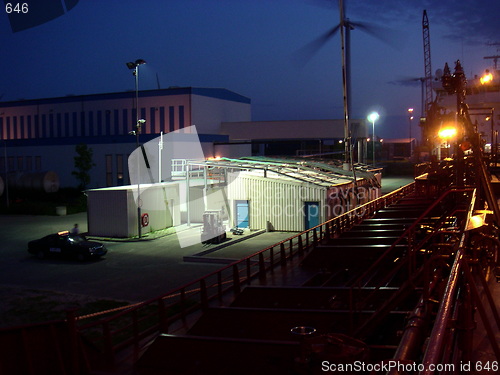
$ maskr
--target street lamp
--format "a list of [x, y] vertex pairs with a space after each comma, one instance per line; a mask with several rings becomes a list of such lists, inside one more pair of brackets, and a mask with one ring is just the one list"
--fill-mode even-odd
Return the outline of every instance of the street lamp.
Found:
[[142, 59], [138, 59], [134, 62], [127, 62], [126, 65], [132, 72], [135, 78], [135, 103], [134, 103], [136, 111], [136, 135], [140, 134], [140, 129], [141, 125], [139, 122], [139, 113], [138, 98], [139, 76], [139, 72], [138, 67], [141, 65], [146, 64], [146, 61]]
[[377, 112], [373, 112], [369, 114], [367, 118], [372, 124], [372, 131], [373, 145], [372, 143], [373, 149], [373, 164], [375, 167], [375, 120], [376, 122], [379, 118], [380, 117], [378, 113]]
[[412, 127], [413, 113], [414, 109], [413, 108], [409, 108], [408, 110], [409, 116], [409, 133], [410, 151], [410, 158], [411, 158], [413, 154], [412, 131]]
[[[146, 61], [142, 59], [138, 59], [134, 62], [127, 62], [126, 65], [132, 72], [135, 78], [135, 104], [134, 102], [136, 113], [136, 127], [135, 131], [128, 133], [136, 136], [136, 142], [138, 148], [139, 146], [139, 135], [141, 131], [141, 127], [145, 120], [139, 118], [138, 94], [139, 82], [139, 71], [138, 67], [146, 63]], [[140, 159], [138, 155], [137, 160], [138, 160], [137, 165], [137, 205], [138, 227], [138, 237], [141, 238], [142, 230], [141, 206], [140, 193], [140, 173], [139, 175]]]

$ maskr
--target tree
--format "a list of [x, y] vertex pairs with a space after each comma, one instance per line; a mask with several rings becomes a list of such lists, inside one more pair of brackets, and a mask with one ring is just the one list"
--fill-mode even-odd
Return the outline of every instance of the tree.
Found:
[[72, 173], [77, 179], [80, 182], [79, 187], [80, 189], [85, 190], [86, 186], [90, 183], [90, 176], [89, 172], [95, 165], [92, 160], [93, 154], [93, 150], [85, 144], [79, 144], [74, 148], [77, 154], [74, 158], [74, 163], [75, 169]]

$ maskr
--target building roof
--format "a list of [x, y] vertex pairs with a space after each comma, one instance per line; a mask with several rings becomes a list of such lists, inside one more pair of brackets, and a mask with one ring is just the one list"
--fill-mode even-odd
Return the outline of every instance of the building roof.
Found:
[[[223, 158], [201, 162], [190, 162], [190, 164], [205, 166], [225, 168], [251, 171], [260, 170], [265, 177], [269, 172], [286, 178], [305, 183], [309, 183], [327, 188], [333, 186], [345, 184], [354, 181], [354, 177], [352, 171], [347, 171], [342, 168], [342, 162], [338, 161], [307, 158], [280, 158], [258, 157], [246, 157], [238, 159], [233, 159]], [[374, 186], [379, 186], [374, 174], [368, 171], [368, 166], [358, 164], [355, 166], [356, 180], [366, 180]]]
[[[142, 98], [160, 96], [185, 95], [196, 95], [249, 104], [251, 103], [251, 99], [231, 91], [224, 88], [208, 88], [186, 87], [171, 87], [166, 89], [144, 90], [139, 90], [139, 97]], [[19, 106], [77, 102], [84, 101], [94, 101], [135, 98], [135, 91], [125, 91], [123, 92], [106, 93], [83, 95], [69, 95], [62, 97], [45, 98], [0, 102], [0, 108], [5, 107], [14, 107]]]

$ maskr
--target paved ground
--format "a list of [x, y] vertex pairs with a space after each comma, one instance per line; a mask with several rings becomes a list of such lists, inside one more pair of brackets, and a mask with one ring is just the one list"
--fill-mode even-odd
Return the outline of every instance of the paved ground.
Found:
[[[184, 256], [196, 254], [217, 246], [200, 244], [181, 249], [175, 235], [168, 235], [151, 241], [147, 240], [126, 242], [104, 241], [109, 251], [103, 259], [84, 263], [68, 260], [50, 259], [40, 260], [27, 253], [27, 242], [47, 234], [71, 228], [74, 223], [79, 223], [82, 231], [86, 230], [86, 214], [77, 214], [62, 217], [8, 216], [0, 216], [0, 226], [2, 230], [2, 244], [0, 248], [0, 286], [10, 286], [80, 294], [131, 301], [139, 301], [157, 296], [222, 267], [227, 260], [221, 263], [196, 263], [183, 261]], [[229, 254], [222, 257], [236, 259], [254, 253], [270, 244], [278, 242], [295, 233], [269, 232], [238, 243]], [[233, 240], [241, 238], [233, 235]], [[194, 227], [193, 231], [200, 230]]]
[[383, 177], [382, 180], [382, 186], [381, 190], [382, 194], [386, 194], [397, 189], [410, 183], [414, 181], [413, 177], [407, 176], [393, 176], [389, 177]]
[[[68, 260], [39, 260], [26, 252], [28, 241], [62, 230], [69, 230], [77, 222], [82, 232], [87, 232], [87, 219], [85, 213], [65, 216], [0, 216], [0, 298], [21, 298], [25, 290], [41, 290], [95, 298], [103, 298], [135, 302], [153, 298], [216, 270], [233, 260], [249, 255], [295, 234], [288, 232], [269, 232], [235, 243], [228, 241], [231, 245], [210, 253], [206, 257], [222, 259], [220, 263], [196, 262], [185, 262], [184, 257], [215, 249], [216, 245], [197, 244], [186, 248], [180, 248], [176, 235], [167, 235], [151, 240], [146, 239], [139, 241], [104, 241], [109, 251], [106, 257], [100, 260], [82, 263]], [[410, 182], [408, 178], [384, 178], [383, 183], [383, 192], [393, 190]], [[232, 235], [234, 241], [243, 237]], [[195, 226], [191, 231], [200, 231]]]

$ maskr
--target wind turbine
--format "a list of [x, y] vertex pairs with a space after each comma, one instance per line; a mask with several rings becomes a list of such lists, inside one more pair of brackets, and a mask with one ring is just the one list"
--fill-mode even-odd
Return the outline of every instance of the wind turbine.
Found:
[[351, 62], [350, 31], [357, 28], [377, 37], [383, 39], [380, 35], [372, 30], [374, 27], [365, 23], [354, 22], [345, 16], [345, 4], [343, 0], [338, 0], [340, 22], [335, 26], [299, 50], [300, 59], [304, 64], [313, 55], [340, 30], [341, 44], [342, 74], [343, 89], [344, 133], [344, 143], [345, 147], [344, 156], [344, 168], [352, 169], [352, 156], [351, 137], [349, 123], [349, 115], [351, 111], [351, 76], [350, 72]]

